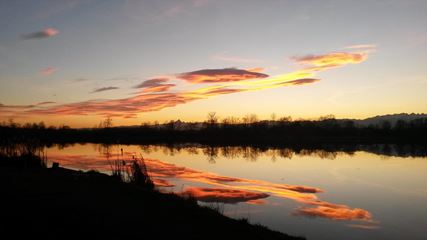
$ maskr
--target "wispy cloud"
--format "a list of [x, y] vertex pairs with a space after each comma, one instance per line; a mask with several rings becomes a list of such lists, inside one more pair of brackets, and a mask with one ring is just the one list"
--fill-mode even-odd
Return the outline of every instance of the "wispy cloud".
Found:
[[206, 69], [195, 71], [178, 74], [177, 77], [191, 83], [212, 83], [231, 82], [235, 82], [250, 79], [265, 78], [269, 75], [257, 72], [253, 72], [246, 70], [234, 68], [225, 68], [223, 69]]
[[376, 45], [372, 44], [360, 44], [356, 45], [351, 45], [344, 48], [346, 49], [350, 49], [367, 50], [374, 50], [378, 47]]
[[347, 224], [346, 226], [353, 228], [368, 230], [374, 230], [382, 227], [376, 224], [378, 223], [374, 222], [373, 222], [369, 224]]
[[9, 105], [1, 104], [0, 102], [0, 107], [2, 110], [7, 109], [30, 109], [36, 106], [37, 105]]
[[145, 81], [140, 84], [137, 85], [133, 88], [142, 89], [143, 89], [142, 92], [146, 93], [161, 92], [165, 92], [177, 85], [169, 83], [167, 84], [164, 84], [170, 80], [167, 78], [156, 78], [154, 79], [150, 79]]
[[145, 81], [140, 84], [137, 85], [133, 88], [140, 88], [153, 87], [160, 86], [165, 83], [169, 81], [169, 79], [167, 78], [153, 78], [155, 79], [150, 79]]
[[310, 55], [293, 57], [293, 60], [302, 65], [306, 65], [306, 70], [311, 71], [321, 71], [329, 69], [338, 67], [349, 64], [355, 64], [360, 63], [366, 60], [368, 56], [368, 54], [364, 52], [348, 53], [350, 52], [335, 52], [331, 53], [318, 55]]
[[27, 34], [23, 35], [22, 36], [23, 39], [38, 39], [49, 38], [57, 35], [58, 33], [59, 35], [59, 30], [58, 30], [54, 28], [45, 28], [45, 29]]
[[[127, 98], [107, 100], [91, 100], [79, 102], [49, 106], [33, 108], [15, 108], [14, 113], [21, 116], [32, 115], [89, 115], [112, 116], [126, 118], [136, 117], [141, 113], [161, 110], [165, 108], [172, 107], [194, 101], [213, 97], [226, 94], [232, 94], [242, 92], [259, 91], [281, 87], [298, 86], [312, 84], [321, 80], [315, 77], [317, 72], [345, 66], [349, 64], [357, 64], [363, 62], [368, 58], [370, 51], [356, 49], [348, 52], [335, 52], [317, 55], [308, 55], [292, 58], [302, 67], [298, 70], [283, 74], [271, 76], [259, 72], [263, 69], [247, 70], [234, 68], [212, 69], [203, 69], [190, 72], [186, 72], [165, 77], [150, 79], [133, 87], [140, 90], [135, 95]], [[176, 85], [168, 82], [173, 78], [176, 80], [182, 80], [194, 86], [199, 86], [199, 88], [188, 90], [181, 89], [173, 91], [169, 90]], [[102, 87], [91, 92], [93, 93], [116, 89], [118, 87]], [[0, 115], [4, 115], [1, 111]]]
[[364, 44], [362, 45], [354, 45], [346, 47], [346, 48], [351, 50], [349, 51], [333, 52], [324, 54], [312, 55], [299, 56], [295, 56], [291, 59], [304, 67], [303, 70], [305, 71], [314, 72], [327, 70], [333, 68], [335, 68], [350, 64], [358, 64], [367, 60], [369, 54], [376, 50], [376, 45]]
[[45, 105], [54, 104], [57, 102], [48, 101], [44, 101], [46, 102], [40, 102], [35, 105], [41, 106], [39, 105]]
[[24, 117], [27, 115], [22, 113], [24, 112], [32, 110], [33, 110], [38, 106], [36, 105], [9, 105], [1, 104], [0, 102], [0, 116], [7, 118]]
[[171, 88], [175, 86], [175, 84], [163, 84], [163, 85], [148, 87], [143, 89], [143, 92], [146, 93], [164, 92], [168, 91]]
[[48, 76], [54, 74], [58, 69], [54, 67], [49, 67], [42, 69], [40, 72], [40, 74], [44, 76]]
[[106, 91], [112, 90], [119, 89], [118, 87], [108, 86], [110, 87], [103, 87], [95, 89], [91, 92], [89, 93], [96, 93]]

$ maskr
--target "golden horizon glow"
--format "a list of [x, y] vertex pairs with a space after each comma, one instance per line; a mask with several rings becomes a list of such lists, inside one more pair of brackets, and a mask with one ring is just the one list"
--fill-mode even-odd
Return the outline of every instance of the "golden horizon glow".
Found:
[[[0, 122], [12, 119], [18, 123], [43, 122], [47, 125], [79, 127], [93, 127], [107, 117], [111, 117], [115, 126], [139, 125], [146, 122], [165, 122], [173, 120], [203, 122], [210, 111], [222, 117], [242, 117], [248, 114], [257, 114], [259, 119], [270, 119], [270, 115], [285, 117], [312, 119], [331, 114], [339, 118], [359, 119], [381, 115], [401, 113], [427, 113], [427, 73], [425, 69], [427, 44], [425, 26], [426, 18], [422, 11], [427, 5], [421, 1], [408, 4], [398, 2], [373, 4], [335, 3], [327, 9], [319, 2], [308, 5], [290, 1], [262, 1], [247, 5], [244, 1], [222, 2], [208, 0], [201, 4], [190, 1], [157, 2], [141, 1], [104, 3], [110, 14], [105, 14], [96, 2], [77, 0], [70, 4], [42, 1], [22, 6], [11, 1], [0, 9], [0, 19], [12, 25], [3, 26], [0, 37]], [[26, 16], [19, 21], [13, 21], [20, 13]], [[350, 8], [358, 14], [347, 14]], [[381, 21], [376, 21], [372, 16], [377, 16]]]
[[[148, 80], [138, 86], [139, 92], [132, 97], [120, 99], [94, 100], [64, 104], [49, 102], [27, 105], [0, 105], [1, 110], [0, 117], [4, 119], [9, 118], [18, 118], [19, 123], [30, 119], [42, 119], [50, 117], [67, 116], [98, 116], [98, 120], [107, 116], [118, 119], [122, 122], [130, 122], [125, 120], [137, 118], [143, 113], [160, 111], [164, 109], [186, 104], [196, 100], [212, 98], [216, 96], [247, 92], [254, 92], [288, 86], [297, 86], [310, 84], [320, 81], [315, 75], [319, 72], [352, 64], [358, 64], [367, 60], [369, 55], [373, 50], [372, 45], [370, 50], [366, 50], [363, 44], [360, 49], [353, 45], [350, 52], [334, 52], [321, 55], [310, 55], [292, 58], [301, 66], [301, 69], [288, 73], [271, 76], [261, 73], [262, 68], [258, 67], [254, 72], [232, 68], [218, 69], [209, 69], [190, 72]], [[167, 83], [173, 79], [188, 81], [189, 84], [201, 87], [191, 90], [172, 90], [177, 84]], [[82, 121], [80, 125], [86, 127], [92, 127], [86, 124]], [[116, 89], [113, 87], [109, 87], [102, 90]], [[201, 86], [207, 83], [215, 85]], [[70, 123], [73, 121], [66, 121], [62, 124]]]

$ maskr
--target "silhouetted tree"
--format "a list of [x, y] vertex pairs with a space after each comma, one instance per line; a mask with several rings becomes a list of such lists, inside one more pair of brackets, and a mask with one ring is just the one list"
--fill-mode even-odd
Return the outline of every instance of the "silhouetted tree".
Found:
[[218, 122], [218, 118], [216, 114], [216, 112], [209, 112], [207, 116], [207, 122], [208, 126], [212, 128], [212, 127], [216, 126], [217, 122]]

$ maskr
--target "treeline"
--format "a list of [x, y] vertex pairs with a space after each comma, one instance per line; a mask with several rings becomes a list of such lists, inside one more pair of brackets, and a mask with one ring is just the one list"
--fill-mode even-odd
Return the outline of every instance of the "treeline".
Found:
[[255, 119], [243, 122], [219, 122], [214, 115], [208, 115], [208, 120], [201, 123], [190, 123], [179, 121], [173, 121], [163, 124], [143, 124], [139, 126], [125, 127], [112, 127], [112, 120], [108, 118], [99, 127], [76, 129], [65, 126], [57, 127], [47, 127], [42, 123], [21, 125], [13, 122], [4, 123], [0, 124], [0, 141], [24, 141], [30, 139], [43, 142], [58, 143], [90, 142], [99, 143], [164, 143], [183, 142], [233, 144], [261, 144], [276, 145], [294, 143], [425, 143], [427, 134], [427, 118], [422, 118], [409, 121], [399, 120], [395, 124], [385, 121], [375, 125], [361, 126], [350, 120], [339, 120], [332, 117], [315, 120], [293, 120], [285, 118], [278, 120], [265, 120], [259, 121]]

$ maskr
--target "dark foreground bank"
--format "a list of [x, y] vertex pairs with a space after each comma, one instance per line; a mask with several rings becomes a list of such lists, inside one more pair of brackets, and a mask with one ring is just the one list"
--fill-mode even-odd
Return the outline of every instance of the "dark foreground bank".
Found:
[[83, 172], [60, 168], [35, 168], [19, 169], [7, 166], [0, 166], [0, 186], [2, 193], [0, 234], [14, 239], [29, 236], [35, 239], [89, 238], [104, 239], [231, 239], [304, 239], [286, 235], [266, 228], [262, 226], [249, 224], [246, 220], [235, 220], [224, 216], [213, 209], [199, 206], [195, 200], [182, 198], [172, 194], [165, 194], [152, 190], [148, 190], [136, 185], [121, 182], [107, 175], [95, 172]]

